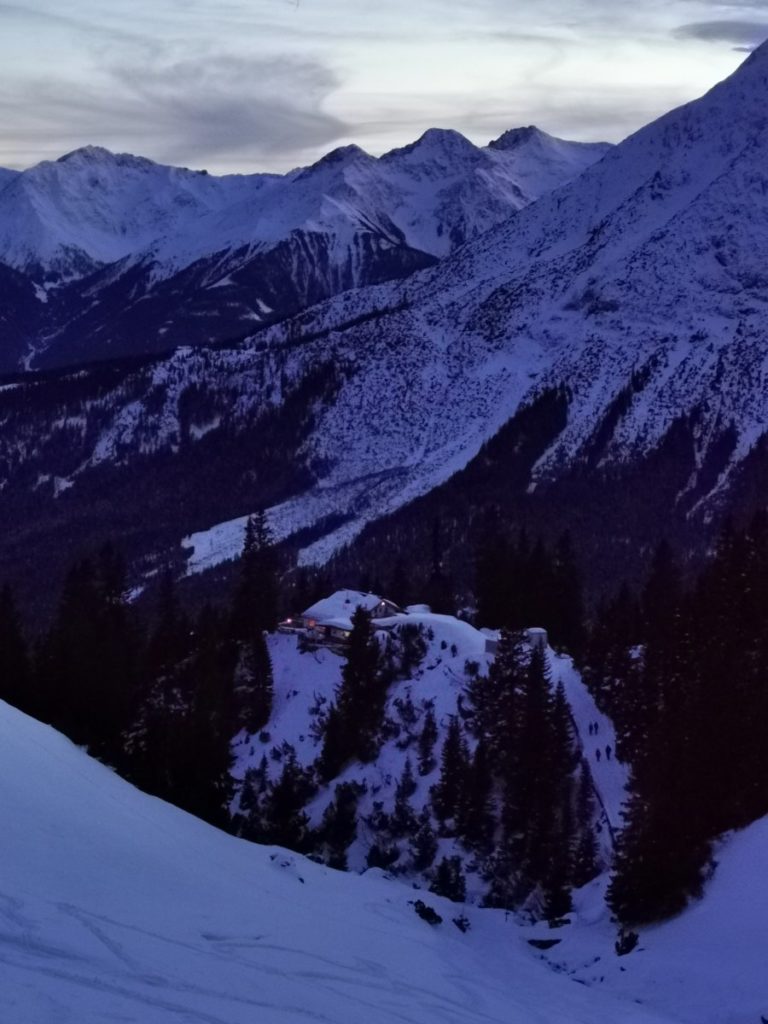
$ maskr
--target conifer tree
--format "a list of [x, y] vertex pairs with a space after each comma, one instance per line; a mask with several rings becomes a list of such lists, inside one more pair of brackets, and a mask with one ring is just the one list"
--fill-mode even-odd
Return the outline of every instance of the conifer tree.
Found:
[[82, 560], [68, 572], [53, 625], [43, 645], [38, 668], [38, 687], [41, 715], [77, 742], [87, 744], [93, 753], [117, 765], [122, 762], [124, 751], [122, 733], [129, 725], [134, 714], [138, 694], [137, 673], [141, 639], [130, 614], [127, 602], [124, 563], [112, 547], [106, 544], [98, 553], [95, 561]]
[[424, 872], [433, 864], [438, 848], [438, 843], [433, 829], [428, 807], [424, 807], [419, 817], [418, 824], [418, 829], [411, 843], [410, 850], [414, 870], [418, 872]]
[[432, 544], [430, 570], [425, 587], [425, 600], [433, 612], [439, 613], [452, 614], [454, 610], [454, 605], [451, 581], [444, 567], [442, 525], [439, 518], [435, 517], [432, 528]]
[[501, 533], [498, 522], [494, 520], [486, 531], [483, 543], [476, 556], [475, 569], [475, 591], [478, 623], [487, 628], [495, 629], [508, 626], [510, 611], [513, 602], [512, 593], [513, 585], [512, 558], [508, 543]]
[[269, 782], [269, 771], [266, 755], [263, 755], [257, 768], [249, 767], [246, 771], [240, 794], [239, 807], [239, 813], [232, 823], [233, 831], [237, 834], [253, 841], [264, 841], [265, 828], [263, 817], [263, 805]]
[[438, 732], [433, 705], [430, 701], [426, 709], [423, 726], [418, 741], [418, 754], [419, 774], [423, 776], [428, 775], [435, 768], [434, 747], [438, 737]]
[[267, 725], [271, 717], [274, 697], [273, 673], [271, 660], [264, 633], [257, 629], [251, 637], [241, 645], [235, 677], [235, 686], [234, 690], [236, 725], [251, 734], [257, 733]]
[[456, 856], [443, 857], [435, 870], [434, 879], [429, 891], [455, 902], [466, 902], [466, 884], [460, 858]]
[[313, 787], [309, 774], [300, 767], [294, 749], [289, 749], [285, 758], [282, 772], [278, 780], [271, 784], [264, 806], [264, 826], [265, 842], [289, 848], [304, 853], [310, 850], [314, 841], [304, 807], [313, 794]]
[[262, 509], [247, 519], [239, 570], [239, 579], [235, 593], [232, 611], [232, 634], [236, 640], [251, 641], [255, 634], [273, 630], [277, 625], [278, 595], [275, 554], [271, 535]]
[[347, 870], [347, 850], [357, 835], [357, 808], [361, 792], [359, 784], [352, 782], [336, 784], [333, 801], [326, 808], [320, 829], [320, 836], [328, 851], [326, 861], [329, 866], [341, 870]]
[[458, 825], [460, 835], [466, 847], [485, 853], [490, 851], [495, 823], [492, 802], [492, 779], [486, 749], [486, 742], [482, 739], [477, 742], [469, 767], [467, 778], [463, 790]]
[[326, 721], [323, 749], [319, 761], [319, 770], [325, 779], [333, 778], [352, 757], [368, 763], [375, 757], [380, 743], [387, 689], [389, 680], [381, 668], [379, 647], [372, 630], [370, 616], [362, 607], [358, 607], [352, 617], [352, 626], [347, 653], [347, 660], [342, 670], [342, 679], [336, 693], [336, 703], [329, 711]]
[[444, 824], [449, 820], [455, 823], [461, 812], [464, 788], [466, 781], [469, 757], [467, 748], [457, 716], [451, 716], [441, 755], [441, 768], [439, 781], [431, 788], [432, 805], [437, 818]]
[[211, 823], [223, 827], [228, 822], [228, 806], [232, 795], [233, 783], [231, 775], [232, 760], [231, 741], [234, 733], [233, 682], [237, 652], [226, 634], [225, 625], [215, 611], [208, 606], [203, 608], [196, 624], [194, 649], [186, 670], [186, 687], [188, 694], [188, 706], [183, 716], [175, 721], [172, 741], [175, 748], [174, 802]]
[[316, 764], [317, 771], [321, 780], [328, 782], [337, 776], [350, 757], [351, 745], [344, 721], [337, 706], [333, 703], [328, 709], [322, 731], [322, 748]]
[[592, 778], [588, 762], [584, 757], [580, 765], [575, 798], [576, 840], [573, 857], [572, 878], [575, 887], [580, 887], [594, 878], [598, 872], [598, 847], [593, 822], [595, 810], [594, 790]]
[[546, 618], [550, 635], [554, 642], [565, 649], [578, 660], [582, 656], [585, 639], [582, 585], [570, 534], [565, 532], [556, 544], [551, 570], [551, 590], [547, 597]]
[[0, 588], [0, 698], [28, 713], [35, 711], [32, 687], [32, 675], [27, 646], [22, 631], [20, 619], [11, 588], [7, 585]]
[[240, 647], [235, 684], [235, 709], [237, 725], [250, 733], [256, 733], [269, 722], [273, 701], [273, 671], [264, 632], [273, 630], [277, 623], [277, 588], [274, 551], [264, 512], [261, 510], [247, 518], [238, 584], [235, 592], [231, 616], [233, 638], [240, 642]]
[[145, 664], [145, 671], [150, 678], [156, 678], [172, 671], [189, 653], [191, 645], [191, 626], [179, 603], [173, 573], [170, 568], [166, 568], [161, 575], [154, 624], [148, 639]]
[[400, 837], [411, 834], [417, 826], [417, 819], [409, 799], [416, 793], [417, 785], [413, 772], [411, 761], [407, 758], [404, 767], [403, 772], [396, 788], [395, 800], [393, 812], [391, 819], [391, 827], [393, 835]]

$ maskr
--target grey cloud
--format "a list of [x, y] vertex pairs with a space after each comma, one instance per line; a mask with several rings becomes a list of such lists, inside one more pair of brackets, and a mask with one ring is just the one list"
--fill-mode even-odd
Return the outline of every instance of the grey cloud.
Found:
[[278, 161], [301, 161], [349, 132], [349, 127], [323, 110], [323, 102], [338, 84], [334, 75], [326, 66], [304, 58], [255, 59], [218, 54], [199, 61], [188, 59], [165, 65], [121, 66], [110, 68], [104, 82], [77, 85], [48, 77], [0, 88], [0, 115], [4, 124], [4, 146], [51, 157], [89, 142], [134, 151], [161, 161], [194, 165], [224, 166], [231, 160], [244, 170], [248, 163], [256, 169]]
[[[604, 90], [573, 90], [568, 96], [529, 94], [524, 99], [507, 96], [488, 96], [481, 107], [472, 107], [455, 97], [440, 105], [425, 98], [405, 108], [378, 111], [381, 116], [359, 125], [356, 136], [366, 148], [376, 151], [376, 137], [408, 139], [415, 138], [430, 126], [453, 127], [482, 145], [509, 128], [532, 123], [555, 136], [583, 141], [621, 141], [627, 134], [627, 125], [641, 126], [666, 113], [675, 100], [666, 90], [645, 88], [617, 88], [608, 96]], [[684, 102], [688, 97], [679, 96], [679, 102]]]
[[730, 10], [742, 12], [748, 10], [761, 10], [768, 9], [768, 0], [684, 0], [688, 3], [694, 3], [698, 6], [707, 6], [716, 7], [720, 9]]
[[713, 20], [689, 23], [680, 26], [674, 31], [677, 38], [730, 43], [741, 49], [750, 49], [764, 40], [768, 35], [768, 23], [743, 20]]
[[63, 28], [90, 37], [118, 42], [138, 43], [147, 47], [153, 47], [153, 42], [150, 37], [127, 29], [123, 26], [118, 26], [94, 21], [68, 14], [19, 4], [0, 2], [0, 24], [4, 21], [14, 21], [34, 27], [54, 27]]

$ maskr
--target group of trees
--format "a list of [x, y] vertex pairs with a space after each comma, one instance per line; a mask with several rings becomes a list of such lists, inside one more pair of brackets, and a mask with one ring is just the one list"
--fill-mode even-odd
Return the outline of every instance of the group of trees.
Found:
[[577, 656], [583, 649], [585, 631], [581, 576], [569, 533], [563, 534], [554, 546], [548, 547], [540, 538], [533, 544], [524, 529], [513, 540], [497, 527], [488, 534], [478, 552], [475, 577], [475, 597], [478, 621], [485, 627], [519, 630], [532, 626], [545, 626], [553, 643]]
[[[322, 708], [315, 725], [319, 753], [313, 766], [300, 765], [294, 749], [284, 743], [249, 769], [238, 793], [232, 775], [232, 739], [240, 732], [267, 737], [273, 699], [272, 668], [264, 635], [277, 623], [278, 595], [275, 555], [262, 513], [248, 519], [236, 584], [228, 608], [204, 607], [193, 620], [181, 607], [170, 572], [163, 575], [155, 592], [153, 615], [140, 618], [128, 597], [124, 563], [111, 546], [76, 564], [68, 573], [51, 627], [32, 650], [26, 646], [10, 590], [0, 594], [0, 696], [57, 727], [145, 789], [242, 836], [312, 854], [337, 867], [347, 867], [347, 852], [358, 833], [363, 785], [337, 779], [348, 764], [374, 762], [385, 740], [395, 738], [408, 755], [390, 807], [380, 802], [366, 818], [370, 864], [431, 874], [433, 891], [459, 900], [464, 896], [463, 859], [455, 854], [438, 859], [439, 838], [452, 839], [487, 879], [491, 904], [513, 908], [528, 904], [552, 917], [569, 909], [568, 888], [596, 870], [590, 779], [580, 770], [564, 695], [552, 689], [541, 654], [531, 655], [521, 633], [503, 632], [498, 657], [486, 679], [470, 666], [467, 691], [450, 720], [438, 723], [431, 702], [396, 701], [399, 725], [387, 703], [393, 681], [412, 678], [428, 648], [423, 628], [404, 626], [384, 645], [375, 637], [368, 614], [358, 608], [334, 700]], [[502, 551], [499, 566], [528, 581], [533, 565], [575, 590], [572, 555], [565, 540], [553, 557], [538, 545], [529, 550], [522, 536], [516, 546]], [[430, 591], [439, 607], [450, 611], [450, 585], [442, 570], [439, 526], [433, 532]], [[320, 822], [311, 826], [306, 807], [323, 786], [332, 795]], [[429, 778], [429, 799], [417, 809], [412, 802], [421, 778]], [[504, 602], [479, 570], [488, 607]], [[521, 625], [530, 613], [509, 611], [504, 624]]]
[[716, 836], [768, 813], [768, 686], [768, 518], [761, 512], [744, 531], [726, 527], [713, 557], [692, 585], [685, 586], [669, 547], [660, 546], [644, 589], [637, 599], [625, 588], [598, 615], [586, 653], [584, 675], [598, 703], [615, 721], [619, 754], [631, 764], [631, 783], [608, 901], [619, 919], [628, 924], [652, 921], [677, 912], [700, 891], [711, 866], [711, 842]]
[[249, 519], [238, 584], [231, 607], [223, 611], [206, 606], [193, 621], [181, 609], [170, 572], [163, 575], [158, 587], [155, 611], [149, 623], [142, 621], [129, 599], [124, 562], [111, 546], [105, 546], [91, 558], [80, 560], [67, 574], [51, 626], [34, 647], [25, 641], [11, 591], [5, 587], [0, 598], [0, 697], [56, 727], [142, 787], [218, 825], [226, 824], [232, 791], [230, 748], [233, 736], [242, 728], [253, 733], [268, 723], [272, 703], [272, 669], [263, 633], [277, 622], [277, 597], [273, 549], [262, 513]]
[[[264, 634], [276, 625], [278, 605], [275, 556], [263, 514], [249, 519], [236, 587], [228, 607], [188, 616], [179, 603], [170, 572], [156, 586], [154, 615], [141, 619], [128, 599], [124, 564], [109, 545], [73, 566], [65, 580], [52, 624], [33, 646], [26, 642], [10, 589], [0, 590], [0, 697], [52, 724], [144, 788], [238, 834], [311, 853], [341, 868], [359, 831], [364, 786], [341, 776], [348, 764], [374, 762], [384, 742], [393, 738], [408, 755], [390, 807], [379, 802], [365, 820], [370, 863], [431, 873], [433, 890], [459, 899], [464, 890], [463, 864], [473, 863], [486, 884], [489, 905], [530, 908], [552, 920], [570, 910], [570, 891], [599, 870], [593, 787], [588, 765], [580, 756], [565, 694], [549, 680], [543, 654], [531, 650], [519, 627], [540, 621], [581, 660], [584, 676], [599, 706], [616, 724], [617, 754], [630, 765], [630, 786], [608, 899], [617, 919], [628, 926], [674, 914], [700, 891], [711, 865], [712, 839], [768, 813], [768, 618], [768, 516], [760, 513], [745, 530], [726, 529], [710, 562], [693, 582], [684, 580], [670, 550], [662, 544], [639, 595], [624, 587], [598, 610], [585, 640], [578, 573], [567, 537], [550, 550], [521, 536], [481, 551], [477, 566], [477, 611], [482, 624], [503, 627], [496, 657], [486, 676], [468, 664], [467, 686], [452, 717], [439, 722], [430, 703], [396, 700], [399, 725], [388, 699], [394, 680], [412, 678], [427, 647], [420, 630], [405, 628], [386, 645], [375, 639], [368, 614], [358, 609], [335, 697], [316, 716], [317, 760], [307, 767], [286, 744], [249, 771], [233, 806], [232, 740], [240, 731], [255, 736], [269, 727], [273, 698], [272, 669]], [[306, 807], [324, 786], [331, 795], [321, 822], [311, 826]], [[436, 531], [431, 569], [435, 593], [447, 594]], [[441, 838], [463, 853], [436, 860]], [[429, 796], [415, 807], [411, 799], [428, 776]]]
[[[594, 828], [593, 788], [588, 766], [579, 756], [567, 701], [561, 684], [553, 689], [542, 650], [530, 650], [521, 632], [502, 631], [496, 657], [486, 678], [476, 676], [468, 690], [470, 728], [477, 741], [468, 771], [463, 814], [457, 809], [465, 842], [487, 844], [489, 836], [496, 836], [492, 849], [489, 904], [512, 907], [534, 901], [547, 918], [558, 918], [570, 909], [570, 889], [589, 880], [597, 871], [597, 846]], [[489, 824], [488, 811], [490, 794], [495, 794], [498, 820]], [[440, 781], [448, 770], [446, 762]]]

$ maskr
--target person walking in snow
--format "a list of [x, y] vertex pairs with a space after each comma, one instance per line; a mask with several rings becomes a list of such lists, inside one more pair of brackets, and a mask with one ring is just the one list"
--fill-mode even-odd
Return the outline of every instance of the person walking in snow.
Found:
[[601, 751], [598, 747], [595, 752], [596, 759], [598, 763], [600, 762], [601, 758]]
[[610, 745], [607, 745], [605, 749], [606, 759], [606, 760], [610, 760], [611, 759], [611, 755], [612, 749]]

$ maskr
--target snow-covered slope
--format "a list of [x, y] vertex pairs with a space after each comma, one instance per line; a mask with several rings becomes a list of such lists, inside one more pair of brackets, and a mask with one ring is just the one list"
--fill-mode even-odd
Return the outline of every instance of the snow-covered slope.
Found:
[[354, 146], [334, 150], [312, 166], [281, 175], [253, 174], [216, 177], [94, 147], [83, 148], [0, 181], [0, 262], [28, 274], [38, 285], [42, 324], [28, 323], [30, 360], [50, 364], [169, 348], [173, 340], [210, 341], [246, 333], [257, 322], [273, 320], [347, 288], [402, 276], [430, 263], [583, 170], [611, 147], [564, 142], [532, 128], [510, 133], [483, 150], [454, 131], [431, 130], [414, 144], [376, 159]]
[[[319, 827], [338, 782], [353, 782], [363, 788], [357, 809], [358, 833], [347, 854], [350, 870], [364, 871], [372, 844], [387, 843], [386, 830], [379, 834], [371, 824], [377, 805], [388, 815], [394, 812], [397, 787], [409, 760], [414, 773], [416, 789], [409, 801], [417, 817], [430, 806], [430, 788], [439, 781], [442, 747], [452, 715], [462, 717], [469, 680], [466, 665], [474, 665], [479, 674], [485, 676], [493, 659], [486, 642], [499, 634], [480, 630], [455, 617], [415, 609], [382, 623], [419, 631], [424, 642], [424, 655], [407, 678], [399, 678], [390, 688], [387, 694], [385, 739], [373, 764], [351, 763], [340, 776], [321, 788], [307, 809], [312, 826]], [[275, 680], [275, 703], [266, 733], [260, 736], [238, 735], [235, 745], [235, 777], [242, 781], [249, 769], [259, 769], [264, 755], [267, 759], [266, 781], [280, 778], [283, 756], [273, 756], [288, 744], [296, 753], [298, 763], [309, 769], [321, 754], [316, 725], [336, 698], [344, 657], [326, 647], [304, 650], [296, 635], [274, 634], [268, 639]], [[626, 767], [614, 758], [603, 757], [606, 746], [616, 747], [612, 724], [597, 709], [570, 658], [547, 649], [547, 664], [553, 687], [562, 681], [571, 709], [576, 746], [590, 766], [596, 800], [594, 824], [604, 867], [611, 863], [615, 833], [621, 826], [621, 807], [625, 798]], [[482, 877], [481, 858], [448, 839], [441, 839], [437, 858], [458, 854], [466, 871], [467, 898], [478, 905], [488, 893], [488, 879]], [[438, 734], [433, 768], [421, 775], [418, 769], [418, 741], [428, 708], [434, 713]], [[394, 843], [400, 852], [392, 870], [426, 888], [430, 884], [431, 869], [421, 873], [410, 864], [409, 835]], [[354, 595], [353, 601], [364, 605], [367, 595], [341, 591]], [[590, 732], [591, 723], [599, 723], [597, 737]], [[380, 643], [387, 643], [384, 633], [379, 634]]]
[[[356, 509], [356, 517], [306, 553], [307, 560], [321, 559], [356, 533], [361, 521], [388, 511], [432, 487], [470, 459], [506, 419], [548, 389], [566, 388], [567, 416], [557, 438], [542, 451], [526, 484], [529, 493], [578, 465], [590, 471], [637, 464], [665, 441], [673, 451], [665, 468], [682, 477], [670, 494], [681, 515], [711, 511], [765, 431], [768, 415], [765, 363], [768, 358], [768, 280], [763, 269], [768, 259], [768, 145], [764, 114], [768, 90], [768, 47], [762, 46], [728, 79], [699, 100], [674, 111], [630, 137], [572, 183], [544, 197], [435, 268], [400, 285], [338, 299], [309, 312], [292, 329], [294, 337], [324, 331], [348, 357], [357, 352], [357, 371], [324, 417], [312, 443], [313, 452], [332, 463], [320, 490], [275, 511], [277, 523], [305, 514], [319, 519], [324, 497]], [[388, 308], [396, 311], [357, 323], [366, 310]], [[267, 336], [278, 345], [286, 333], [275, 327]]]
[[6, 187], [20, 172], [5, 168], [0, 167], [0, 191]]
[[576, 902], [577, 919], [573, 927], [562, 931], [562, 941], [547, 957], [554, 969], [583, 983], [665, 1013], [686, 1024], [758, 1024], [768, 1017], [768, 977], [765, 970], [765, 951], [768, 940], [768, 897], [762, 881], [768, 868], [768, 819], [763, 818], [738, 833], [726, 836], [716, 851], [717, 866], [713, 878], [708, 882], [704, 898], [671, 922], [642, 930], [637, 950], [622, 958], [610, 955], [615, 933], [605, 914], [603, 899], [605, 879], [599, 879], [579, 893]]
[[464, 935], [450, 923], [457, 907], [431, 896], [429, 901], [443, 913], [445, 923], [434, 929], [413, 914], [412, 891], [374, 872], [362, 879], [326, 869], [278, 849], [261, 848], [227, 836], [161, 802], [141, 794], [51, 730], [0, 703], [0, 814], [3, 820], [2, 877], [0, 884], [0, 1017], [12, 1024], [102, 1024], [107, 1020], [152, 1024], [183, 1020], [219, 1024], [325, 1021], [333, 1024], [463, 1022], [609, 1024], [649, 1024], [670, 1019], [549, 972], [502, 913], [470, 911], [472, 928]]
[[[630, 1021], [632, 1004], [693, 1024], [759, 1024], [761, 1014], [768, 1016], [768, 980], [764, 964], [768, 930], [768, 898], [761, 880], [768, 865], [768, 820], [760, 820], [742, 832], [724, 837], [716, 851], [717, 866], [703, 897], [675, 920], [641, 930], [638, 949], [623, 957], [615, 955], [616, 927], [604, 902], [607, 872], [574, 894], [575, 913], [570, 916], [571, 923], [553, 932], [543, 924], [508, 923], [519, 937], [557, 939], [555, 946], [540, 958], [559, 973], [596, 992], [618, 994], [627, 1001], [615, 1020]], [[351, 870], [364, 870], [366, 852], [376, 837], [364, 821], [378, 803], [390, 812], [407, 757], [415, 758], [398, 710], [413, 702], [418, 717], [427, 701], [434, 707], [440, 737], [436, 749], [438, 759], [450, 715], [458, 713], [458, 698], [466, 684], [465, 661], [476, 661], [484, 673], [491, 660], [485, 652], [486, 635], [454, 617], [418, 611], [406, 617], [431, 632], [426, 655], [411, 679], [396, 683], [388, 695], [387, 714], [402, 725], [399, 735], [390, 735], [373, 764], [352, 763], [336, 781], [356, 782], [366, 786], [359, 805], [358, 834], [348, 854]], [[266, 743], [255, 737], [238, 743], [238, 774], [258, 765], [262, 753], [290, 743], [302, 764], [310, 765], [319, 751], [310, 731], [316, 705], [333, 698], [344, 659], [325, 649], [301, 653], [295, 636], [271, 636], [270, 651], [275, 672], [276, 703]], [[621, 827], [620, 810], [625, 797], [626, 767], [616, 760], [612, 722], [599, 712], [569, 657], [547, 651], [550, 679], [563, 682], [579, 744], [589, 763], [598, 798], [603, 855], [610, 860], [613, 833]], [[412, 804], [419, 812], [438, 773], [417, 778]], [[483, 890], [470, 857], [464, 853], [468, 896], [476, 901]], [[317, 795], [309, 809], [313, 823], [319, 824], [334, 784]], [[450, 840], [442, 839], [439, 856], [461, 852]], [[398, 859], [393, 870], [403, 869], [405, 885], [415, 878]], [[279, 774], [280, 762], [271, 760], [269, 772]], [[485, 911], [471, 911], [473, 922], [484, 917]], [[409, 726], [418, 733], [420, 720]]]

